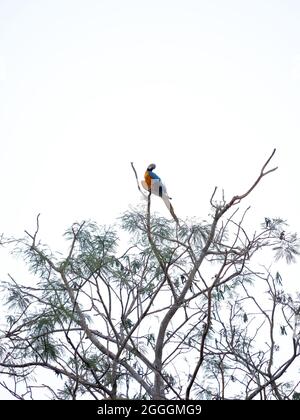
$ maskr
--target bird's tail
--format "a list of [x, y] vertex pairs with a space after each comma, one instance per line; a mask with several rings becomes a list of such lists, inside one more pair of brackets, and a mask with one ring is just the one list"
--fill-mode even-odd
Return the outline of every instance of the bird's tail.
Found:
[[176, 215], [173, 207], [172, 204], [171, 204], [168, 196], [164, 194], [162, 197], [163, 200], [165, 204], [169, 210], [173, 218], [177, 225], [178, 223], [179, 225], [179, 221]]
[[179, 221], [174, 211], [172, 204], [170, 202], [170, 209], [169, 209], [171, 214], [177, 225], [179, 225]]

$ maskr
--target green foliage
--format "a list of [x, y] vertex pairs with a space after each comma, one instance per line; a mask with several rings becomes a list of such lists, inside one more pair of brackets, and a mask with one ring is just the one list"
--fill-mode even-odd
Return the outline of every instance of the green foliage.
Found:
[[296, 261], [296, 257], [300, 255], [300, 242], [298, 237], [296, 233], [292, 234], [285, 235], [285, 238], [281, 240], [280, 241], [277, 245], [272, 248], [275, 252], [275, 260], [279, 260], [285, 258], [288, 264], [293, 263]]
[[281, 286], [282, 286], [282, 278], [279, 272], [276, 272], [275, 279], [277, 284]]
[[74, 246], [72, 257], [69, 257], [61, 262], [61, 267], [66, 273], [71, 272], [81, 277], [87, 277], [100, 270], [104, 270], [111, 267], [112, 264], [115, 260], [114, 256], [118, 243], [118, 236], [114, 229], [111, 228], [99, 227], [94, 223], [90, 222], [86, 222], [81, 224], [76, 223], [71, 228], [66, 231], [65, 236]]
[[34, 353], [33, 353], [37, 361], [45, 361], [47, 362], [53, 360], [55, 361], [60, 354], [58, 343], [51, 339], [49, 335], [47, 334], [43, 334], [34, 340], [33, 344], [31, 346], [32, 349]]
[[7, 294], [7, 298], [5, 303], [8, 305], [10, 310], [17, 309], [19, 309], [23, 311], [30, 305], [31, 300], [29, 296], [24, 294], [18, 284], [14, 283], [3, 282], [3, 288], [6, 290]]
[[153, 346], [153, 345], [155, 342], [155, 337], [153, 333], [148, 334], [146, 336], [147, 346], [149, 345]]
[[280, 326], [280, 329], [281, 335], [287, 335], [286, 326]]
[[132, 328], [134, 324], [130, 318], [128, 318], [124, 320], [123, 323], [123, 324], [126, 329], [130, 329]]
[[85, 360], [88, 365], [88, 367], [96, 371], [97, 370], [98, 370], [102, 367], [103, 359], [99, 354], [95, 353], [96, 354], [91, 354], [85, 357]]

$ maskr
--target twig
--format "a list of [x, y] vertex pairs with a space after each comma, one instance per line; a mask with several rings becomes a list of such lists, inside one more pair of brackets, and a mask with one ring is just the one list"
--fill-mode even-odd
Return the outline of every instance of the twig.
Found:
[[238, 203], [244, 198], [249, 195], [252, 191], [254, 189], [264, 176], [278, 169], [278, 167], [273, 168], [265, 172], [264, 171], [266, 167], [274, 155], [276, 151], [276, 147], [270, 156], [263, 166], [259, 175], [255, 182], [252, 185], [244, 194], [240, 195], [234, 196], [229, 203], [225, 206], [226, 210], [233, 205], [237, 204]]
[[143, 196], [144, 197], [146, 198], [146, 196], [143, 191], [142, 191], [140, 187], [138, 178], [136, 170], [134, 166], [133, 162], [131, 162], [131, 166], [134, 172], [137, 183], [137, 186], [139, 190]]
[[39, 229], [39, 222], [40, 212], [37, 216], [36, 221], [36, 227], [37, 225], [34, 235], [32, 235], [26, 230], [25, 229], [25, 233], [32, 238], [33, 242], [32, 247], [36, 246], [35, 245], [36, 237], [38, 233]]

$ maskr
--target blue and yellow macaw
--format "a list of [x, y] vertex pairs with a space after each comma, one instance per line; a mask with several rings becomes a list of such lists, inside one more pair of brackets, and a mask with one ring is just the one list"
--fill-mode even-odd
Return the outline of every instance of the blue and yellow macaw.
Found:
[[[157, 182], [161, 182], [161, 178], [156, 174], [152, 171], [156, 168], [156, 165], [152, 163], [148, 166], [146, 171], [144, 175], [144, 180], [148, 187], [149, 192], [150, 191], [152, 187], [152, 180], [157, 180]], [[162, 196], [162, 184], [159, 188], [159, 196], [163, 197]]]
[[155, 173], [153, 171], [156, 167], [156, 165], [152, 163], [148, 165], [147, 169], [144, 175], [144, 180], [140, 183], [142, 183], [143, 188], [156, 195], [162, 198], [163, 200], [177, 224], [179, 223], [178, 219], [175, 213], [172, 205], [170, 201], [170, 197], [168, 196], [166, 188], [162, 182], [160, 177]]

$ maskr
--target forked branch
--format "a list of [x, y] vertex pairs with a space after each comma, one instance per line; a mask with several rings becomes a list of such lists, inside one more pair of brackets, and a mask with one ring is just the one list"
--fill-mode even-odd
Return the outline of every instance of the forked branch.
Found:
[[226, 205], [222, 206], [217, 206], [213, 203], [213, 199], [216, 193], [217, 189], [217, 187], [215, 187], [211, 197], [210, 200], [211, 205], [215, 208], [217, 212], [216, 214], [218, 219], [231, 207], [234, 205], [238, 204], [243, 199], [249, 195], [254, 189], [262, 179], [265, 176], [273, 172], [279, 168], [275, 167], [271, 169], [267, 170], [266, 169], [266, 168], [273, 157], [276, 151], [276, 148], [274, 148], [273, 152], [267, 160], [262, 167], [259, 175], [255, 181], [248, 190], [244, 193], [240, 195], [236, 195], [232, 197], [232, 198]]
[[225, 206], [226, 210], [225, 211], [233, 205], [237, 204], [243, 199], [249, 195], [258, 184], [264, 176], [278, 169], [278, 167], [275, 167], [266, 171], [265, 170], [267, 166], [273, 157], [276, 151], [276, 147], [270, 156], [263, 166], [257, 179], [256, 180], [248, 190], [243, 194], [234, 196], [229, 203]]

